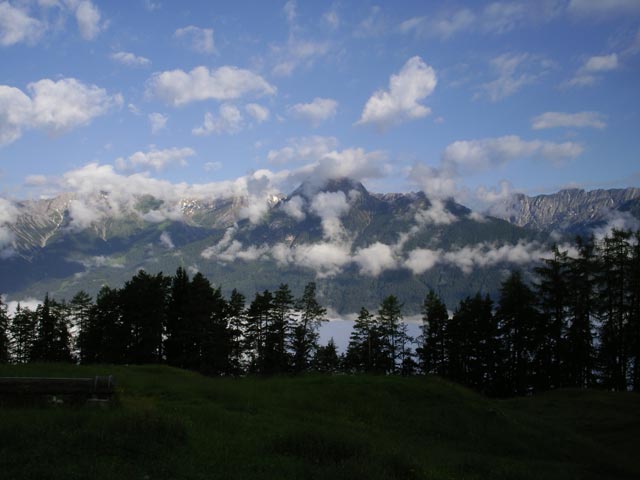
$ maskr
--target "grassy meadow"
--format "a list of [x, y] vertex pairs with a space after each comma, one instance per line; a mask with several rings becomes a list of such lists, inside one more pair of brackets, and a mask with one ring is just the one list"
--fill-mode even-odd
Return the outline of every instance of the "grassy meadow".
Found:
[[431, 377], [317, 376], [262, 378], [211, 378], [164, 366], [101, 366], [40, 365], [0, 366], [0, 376], [85, 376], [113, 374], [118, 382], [116, 401], [107, 409], [83, 406], [0, 405], [0, 476], [5, 479], [368, 479], [640, 479], [640, 465], [636, 458], [640, 426], [640, 394], [563, 390], [532, 397], [503, 400], [488, 399], [459, 386]]

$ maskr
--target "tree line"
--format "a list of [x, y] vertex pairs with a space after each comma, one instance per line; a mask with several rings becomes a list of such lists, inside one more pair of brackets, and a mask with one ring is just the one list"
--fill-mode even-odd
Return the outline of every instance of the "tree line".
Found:
[[391, 374], [435, 374], [494, 396], [522, 395], [561, 387], [596, 388], [640, 391], [640, 232], [615, 231], [601, 240], [577, 238], [570, 252], [557, 248], [533, 270], [529, 283], [519, 271], [510, 272], [501, 285], [497, 301], [481, 293], [462, 299], [451, 314], [436, 291], [428, 291], [422, 309], [422, 335], [412, 339], [403, 320], [402, 304], [395, 295], [384, 298], [375, 314], [362, 307], [354, 324], [346, 351], [340, 355], [332, 339], [327, 345], [319, 345], [319, 327], [326, 319], [326, 309], [318, 302], [315, 282], [307, 284], [300, 298], [295, 298], [287, 284], [281, 284], [277, 290], [258, 292], [250, 302], [236, 289], [227, 298], [199, 272], [191, 278], [182, 267], [172, 276], [141, 271], [119, 288], [102, 287], [95, 300], [81, 290], [68, 303], [47, 297], [33, 310], [19, 305], [11, 317], [0, 301], [0, 362], [65, 361], [85, 364], [104, 363], [127, 364], [163, 363], [212, 375], [303, 373], [307, 371]]

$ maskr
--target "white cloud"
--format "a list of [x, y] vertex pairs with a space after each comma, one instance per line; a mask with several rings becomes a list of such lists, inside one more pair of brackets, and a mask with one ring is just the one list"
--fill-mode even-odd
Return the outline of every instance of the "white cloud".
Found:
[[167, 231], [163, 231], [160, 237], [160, 241], [161, 245], [170, 250], [171, 250], [175, 248], [175, 246], [170, 235]]
[[289, 108], [289, 112], [293, 117], [307, 121], [313, 126], [317, 126], [324, 121], [334, 117], [336, 113], [338, 105], [338, 102], [332, 99], [316, 97], [311, 103], [299, 103]]
[[151, 126], [151, 130], [152, 134], [156, 134], [162, 130], [166, 128], [166, 125], [169, 118], [168, 115], [163, 114], [156, 112], [147, 115]]
[[10, 3], [5, 1], [0, 3], [0, 46], [9, 46], [20, 43], [33, 44], [37, 42], [41, 37], [46, 27], [41, 21], [29, 16], [29, 14], [20, 8], [12, 6]]
[[292, 24], [295, 22], [297, 15], [297, 5], [295, 0], [288, 0], [283, 7], [283, 11], [287, 20], [288, 24]]
[[13, 243], [14, 235], [12, 231], [7, 225], [14, 223], [18, 216], [19, 212], [15, 205], [10, 201], [0, 197], [0, 256], [2, 256], [2, 251]]
[[522, 265], [532, 263], [548, 257], [549, 249], [535, 242], [529, 243], [521, 242], [516, 244], [495, 245], [488, 243], [482, 243], [466, 246], [460, 249], [447, 251], [418, 248], [409, 252], [408, 258], [404, 261], [404, 266], [409, 269], [415, 274], [421, 274], [440, 263], [455, 266], [467, 274], [476, 268], [484, 268], [503, 263]]
[[386, 21], [381, 9], [379, 6], [373, 6], [370, 10], [369, 15], [358, 24], [354, 32], [354, 36], [360, 38], [365, 38], [381, 36], [386, 30]]
[[183, 166], [187, 166], [187, 158], [193, 156], [197, 153], [191, 148], [171, 148], [162, 150], [152, 149], [147, 152], [138, 151], [127, 158], [129, 159], [119, 158], [116, 161], [116, 167], [121, 170], [134, 170], [151, 168], [157, 171], [161, 170], [171, 164], [177, 164]]
[[192, 25], [186, 27], [177, 29], [173, 35], [177, 38], [183, 38], [188, 39], [191, 43], [191, 48], [197, 52], [207, 54], [212, 54], [216, 52], [213, 35], [213, 29], [200, 28]]
[[124, 65], [131, 66], [147, 66], [151, 64], [151, 61], [147, 58], [140, 56], [136, 56], [134, 53], [121, 51], [113, 53], [110, 57], [115, 61]]
[[254, 103], [249, 104], [245, 105], [245, 111], [253, 118], [259, 123], [263, 123], [269, 119], [270, 115], [269, 109], [261, 105]]
[[[452, 197], [460, 193], [466, 193], [459, 185], [460, 176], [464, 175], [481, 173], [495, 169], [505, 164], [516, 160], [528, 158], [542, 159], [557, 165], [579, 156], [583, 150], [582, 145], [572, 142], [559, 143], [537, 140], [526, 141], [517, 136], [512, 135], [503, 137], [474, 140], [457, 141], [448, 145], [443, 152], [438, 166], [434, 167], [419, 163], [413, 166], [409, 173], [409, 179], [420, 187], [430, 198], [441, 199]], [[476, 191], [477, 199], [484, 203], [491, 196], [486, 190], [482, 188]]]
[[428, 65], [419, 57], [415, 56], [407, 61], [399, 73], [391, 76], [388, 90], [379, 90], [370, 97], [365, 106], [360, 119], [357, 124], [373, 123], [379, 127], [383, 128], [409, 120], [421, 118], [430, 114], [431, 109], [419, 103], [433, 92], [437, 83], [437, 78], [434, 69]]
[[113, 268], [124, 268], [124, 265], [121, 260], [118, 260], [114, 258], [102, 255], [79, 259], [79, 262], [88, 270], [96, 268], [108, 267]]
[[512, 95], [528, 85], [535, 83], [542, 75], [546, 74], [551, 64], [547, 61], [536, 56], [526, 53], [507, 53], [491, 59], [490, 64], [493, 71], [497, 74], [497, 78], [480, 86], [480, 93], [475, 97], [485, 96], [494, 102]]
[[301, 39], [291, 33], [286, 44], [274, 44], [270, 46], [271, 54], [275, 59], [275, 64], [272, 69], [272, 75], [283, 77], [291, 76], [294, 71], [300, 67], [310, 68], [315, 63], [316, 59], [325, 55], [329, 52], [330, 46], [328, 42], [319, 42]]
[[16, 301], [14, 300], [6, 302], [7, 307], [7, 311], [10, 317], [12, 317], [15, 315], [18, 305], [20, 305], [21, 309], [27, 309], [31, 311], [35, 311], [40, 304], [41, 306], [42, 301], [32, 298], [26, 298], [21, 300]]
[[86, 40], [93, 40], [103, 30], [104, 26], [100, 24], [101, 16], [99, 9], [90, 1], [81, 1], [75, 10], [76, 19], [81, 36]]
[[526, 141], [517, 136], [512, 135], [503, 137], [466, 141], [456, 141], [446, 147], [442, 156], [443, 165], [445, 169], [460, 173], [472, 173], [486, 171], [517, 159], [531, 157], [540, 157], [555, 163], [574, 158], [581, 154], [583, 149], [580, 145], [573, 142], [558, 143], [536, 140]]
[[439, 260], [441, 252], [428, 249], [415, 249], [410, 251], [408, 257], [404, 262], [404, 266], [409, 269], [415, 274], [420, 275], [434, 267]]
[[228, 104], [224, 104], [219, 107], [218, 116], [215, 116], [208, 111], [205, 115], [203, 125], [192, 130], [192, 134], [199, 136], [205, 136], [213, 134], [224, 134], [222, 133], [233, 134], [238, 132], [243, 128], [244, 124], [243, 116], [240, 111], [236, 106]]
[[391, 246], [378, 242], [376, 242], [367, 247], [358, 249], [353, 257], [353, 261], [360, 267], [360, 273], [366, 275], [376, 277], [380, 275], [383, 271], [397, 268], [397, 262], [394, 250]]
[[444, 203], [438, 198], [431, 199], [431, 204], [430, 209], [418, 211], [415, 216], [416, 222], [420, 225], [428, 224], [441, 225], [447, 225], [456, 221], [458, 218], [446, 209]]
[[533, 2], [521, 1], [512, 1], [492, 2], [474, 11], [468, 8], [456, 10], [445, 9], [432, 15], [415, 17], [403, 21], [399, 26], [399, 32], [407, 34], [413, 34], [419, 37], [433, 37], [445, 40], [450, 38], [459, 33], [466, 33], [503, 34], [528, 25], [549, 21], [562, 13], [562, 9], [560, 3], [553, 0]]
[[276, 94], [276, 89], [260, 76], [250, 71], [232, 66], [225, 66], [212, 70], [200, 65], [189, 72], [178, 69], [154, 74], [148, 81], [147, 90], [149, 94], [154, 96], [173, 106], [179, 106], [196, 101], [202, 101], [210, 99], [221, 101], [233, 100], [248, 95], [260, 96], [265, 95], [272, 95]]
[[601, 129], [605, 128], [606, 124], [601, 114], [597, 112], [588, 111], [574, 113], [554, 112], [546, 112], [533, 118], [532, 121], [532, 129], [536, 130], [552, 128], [584, 128], [588, 127], [592, 128]]
[[327, 24], [330, 28], [335, 30], [340, 26], [341, 20], [339, 15], [335, 6], [333, 6], [330, 10], [326, 11], [322, 16], [323, 22]]
[[578, 70], [573, 78], [567, 82], [567, 86], [590, 86], [596, 84], [600, 78], [600, 74], [617, 69], [619, 66], [618, 56], [615, 52], [611, 54], [599, 56], [593, 56], [587, 59], [583, 65]]
[[298, 221], [304, 220], [306, 217], [304, 210], [305, 205], [305, 201], [301, 196], [296, 195], [283, 204], [283, 207], [282, 207], [286, 214]]
[[601, 18], [602, 16], [617, 15], [623, 15], [636, 14], [640, 13], [640, 3], [636, 0], [571, 0], [567, 8], [570, 13], [582, 16], [592, 16], [595, 18]]
[[291, 248], [283, 244], [279, 244], [273, 247], [271, 251], [271, 255], [279, 264], [284, 265], [292, 264], [298, 266], [314, 270], [319, 278], [329, 277], [334, 276], [341, 272], [344, 267], [352, 262], [349, 244], [322, 242], [320, 243], [295, 245]]
[[30, 92], [32, 99], [32, 112], [34, 125], [47, 131], [53, 135], [61, 134], [79, 126], [88, 124], [93, 118], [103, 115], [116, 105], [122, 104], [122, 96], [110, 96], [105, 90], [94, 85], [86, 85], [73, 78], [67, 78], [56, 82], [49, 79], [44, 79], [28, 85], [26, 89]]
[[487, 32], [500, 34], [508, 32], [513, 30], [527, 20], [531, 10], [530, 5], [523, 2], [494, 2], [487, 5], [482, 12], [480, 20], [481, 24], [481, 29]]
[[287, 146], [277, 150], [270, 150], [267, 155], [268, 162], [274, 165], [280, 165], [293, 162], [308, 161], [318, 161], [337, 147], [338, 143], [335, 137], [310, 136], [306, 137], [289, 139]]
[[56, 81], [45, 79], [27, 85], [28, 96], [18, 88], [0, 85], [0, 144], [11, 143], [20, 137], [23, 129], [41, 129], [54, 136], [67, 132], [77, 127], [88, 124], [94, 118], [105, 114], [114, 107], [122, 104], [122, 97], [118, 95], [109, 95], [105, 90], [94, 85], [86, 85], [73, 78], [67, 78]]
[[0, 85], [0, 145], [8, 144], [16, 140], [21, 136], [23, 128], [27, 128], [31, 122], [32, 114], [32, 100], [20, 90], [16, 88], [3, 85]]
[[476, 20], [476, 15], [468, 9], [461, 9], [449, 15], [442, 14], [436, 17], [414, 17], [402, 22], [399, 27], [400, 33], [411, 33], [421, 37], [436, 37], [442, 39], [447, 39], [459, 32], [468, 30]]
[[208, 172], [211, 172], [216, 171], [221, 169], [223, 165], [221, 162], [206, 162], [204, 165], [204, 170]]
[[152, 12], [160, 8], [161, 7], [161, 3], [156, 3], [151, 0], [144, 0], [144, 6], [147, 11]]
[[319, 192], [312, 200], [310, 206], [310, 211], [321, 217], [321, 223], [323, 230], [323, 235], [326, 239], [333, 240], [339, 240], [343, 238], [345, 234], [340, 218], [342, 216], [349, 211], [350, 206], [343, 191], [336, 192]]

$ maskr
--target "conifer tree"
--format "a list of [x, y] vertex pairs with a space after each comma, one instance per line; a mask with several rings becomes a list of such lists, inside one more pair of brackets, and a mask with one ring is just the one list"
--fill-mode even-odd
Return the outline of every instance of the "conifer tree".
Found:
[[123, 322], [120, 296], [121, 290], [103, 286], [96, 297], [96, 301], [90, 312], [87, 322], [79, 334], [79, 342], [81, 347], [83, 363], [123, 363], [128, 362], [128, 350], [130, 342], [130, 329]]
[[263, 373], [265, 364], [265, 345], [267, 332], [267, 328], [273, 305], [273, 296], [269, 290], [265, 290], [262, 294], [256, 292], [254, 300], [251, 303], [247, 311], [247, 326], [245, 332], [246, 351], [249, 357], [249, 371], [252, 373]]
[[161, 273], [152, 276], [142, 269], [130, 280], [125, 283], [120, 295], [123, 322], [130, 331], [130, 341], [128, 347], [128, 361], [132, 363], [160, 363], [164, 358], [163, 345], [163, 337], [165, 332], [167, 307], [169, 296], [170, 279]]
[[421, 367], [423, 372], [444, 376], [446, 372], [446, 326], [448, 319], [448, 314], [446, 306], [438, 295], [431, 289], [424, 300], [422, 311], [422, 345], [418, 350]]
[[265, 373], [273, 374], [287, 371], [290, 363], [287, 348], [288, 340], [292, 334], [294, 306], [294, 298], [287, 284], [280, 284], [273, 297], [272, 308], [269, 316], [265, 341]]
[[[193, 328], [193, 321], [190, 317], [189, 309], [191, 305], [190, 298], [190, 280], [185, 268], [179, 267], [174, 275], [171, 279], [171, 283], [167, 311], [167, 322], [165, 346], [165, 352], [167, 363], [170, 365], [184, 368], [188, 368], [189, 364], [188, 357], [193, 354], [188, 350], [195, 347], [191, 339], [196, 333], [189, 330]], [[196, 362], [190, 362], [193, 368]]]
[[31, 359], [31, 354], [36, 336], [36, 318], [35, 313], [29, 309], [18, 304], [9, 327], [9, 333], [12, 340], [12, 355], [14, 363], [28, 363]]
[[331, 338], [326, 346], [319, 346], [315, 354], [313, 362], [314, 371], [315, 370], [322, 373], [334, 373], [338, 371], [339, 367], [339, 358], [336, 345], [333, 338]]
[[303, 294], [297, 304], [297, 308], [300, 312], [298, 321], [294, 327], [293, 332], [293, 336], [291, 344], [293, 352], [293, 371], [300, 372], [307, 370], [314, 354], [318, 346], [318, 340], [319, 336], [318, 331], [321, 325], [326, 320], [326, 309], [320, 305], [316, 297], [316, 286], [315, 282], [309, 282], [305, 287]]
[[382, 301], [378, 311], [377, 322], [383, 344], [383, 357], [385, 361], [385, 366], [384, 370], [389, 373], [397, 373], [398, 366], [397, 364], [402, 352], [403, 333], [401, 330], [402, 314], [401, 310], [402, 306], [394, 295], [389, 295]]
[[594, 359], [593, 336], [593, 319], [596, 312], [596, 284], [597, 260], [593, 238], [585, 240], [577, 236], [576, 245], [579, 255], [574, 259], [569, 260], [568, 300], [569, 310], [569, 324], [566, 335], [566, 362], [565, 367], [568, 386], [584, 388], [593, 385]]
[[533, 388], [533, 358], [535, 351], [535, 329], [540, 317], [535, 307], [535, 297], [533, 292], [523, 281], [520, 272], [515, 271], [501, 284], [500, 295], [496, 312], [496, 318], [500, 327], [501, 349], [504, 354], [502, 376], [504, 383], [500, 388], [498, 393], [508, 395], [512, 394], [521, 395], [530, 393]]
[[230, 369], [229, 365], [230, 351], [229, 333], [226, 314], [227, 310], [227, 305], [219, 287], [212, 290], [210, 283], [205, 277], [199, 273], [194, 276], [193, 282], [194, 284], [199, 280], [202, 284], [202, 288], [204, 293], [206, 286], [211, 293], [196, 303], [202, 305], [201, 314], [204, 327], [203, 333], [202, 352], [200, 371], [206, 374], [213, 375], [228, 374]]
[[344, 363], [347, 371], [372, 373], [378, 370], [377, 360], [380, 356], [381, 344], [377, 324], [373, 315], [364, 307], [362, 307], [352, 329]]
[[91, 296], [81, 289], [71, 300], [68, 305], [68, 310], [71, 330], [76, 334], [73, 342], [72, 340], [74, 354], [82, 364], [84, 362], [84, 356], [82, 350], [82, 346], [79, 334], [85, 329], [88, 322], [93, 304]]
[[229, 330], [229, 339], [230, 343], [229, 350], [230, 351], [229, 362], [230, 373], [233, 375], [239, 375], [243, 372], [244, 356], [244, 332], [246, 324], [245, 297], [234, 288], [227, 304], [227, 311]]
[[601, 263], [599, 283], [599, 303], [601, 322], [599, 357], [602, 384], [609, 389], [624, 391], [627, 387], [627, 378], [629, 363], [629, 345], [627, 337], [629, 315], [631, 309], [629, 292], [629, 283], [632, 275], [629, 270], [630, 244], [630, 233], [618, 230], [613, 230], [610, 236], [604, 238], [601, 250]]
[[8, 363], [10, 358], [9, 330], [9, 318], [6, 306], [0, 296], [0, 363]]
[[534, 269], [538, 279], [535, 288], [541, 315], [535, 330], [537, 335], [536, 341], [535, 364], [535, 382], [537, 390], [546, 390], [566, 385], [566, 379], [562, 376], [566, 356], [565, 335], [568, 321], [569, 291], [569, 266], [567, 252], [560, 252], [556, 244], [552, 249], [552, 258], [542, 260], [544, 265]]
[[36, 310], [37, 327], [36, 328], [36, 335], [31, 354], [31, 360], [37, 361], [54, 362], [67, 362], [72, 360], [71, 353], [70, 338], [64, 305], [52, 300], [47, 293], [43, 302]]
[[636, 392], [640, 392], [640, 229], [634, 233], [632, 245], [629, 271], [631, 276], [629, 283], [630, 304], [629, 323], [629, 330], [630, 356], [632, 363], [632, 389]]

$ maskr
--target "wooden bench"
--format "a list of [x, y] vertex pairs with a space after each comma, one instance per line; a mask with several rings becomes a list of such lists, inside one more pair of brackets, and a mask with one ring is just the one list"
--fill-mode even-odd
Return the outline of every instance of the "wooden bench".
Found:
[[0, 377], [0, 397], [14, 399], [19, 399], [48, 396], [56, 403], [64, 403], [64, 399], [84, 399], [90, 402], [100, 404], [109, 401], [115, 393], [115, 381], [112, 375], [107, 376], [96, 376], [92, 378], [57, 378], [35, 377]]

